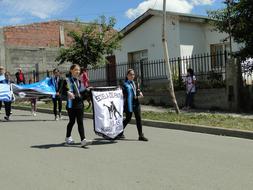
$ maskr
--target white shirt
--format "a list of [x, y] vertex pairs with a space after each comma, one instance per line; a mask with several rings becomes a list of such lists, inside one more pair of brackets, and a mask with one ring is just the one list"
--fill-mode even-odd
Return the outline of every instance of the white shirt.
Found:
[[186, 92], [188, 93], [192, 92], [190, 93], [195, 93], [196, 91], [196, 87], [194, 83], [195, 80], [196, 82], [196, 78], [194, 74], [193, 76], [187, 76], [186, 79]]

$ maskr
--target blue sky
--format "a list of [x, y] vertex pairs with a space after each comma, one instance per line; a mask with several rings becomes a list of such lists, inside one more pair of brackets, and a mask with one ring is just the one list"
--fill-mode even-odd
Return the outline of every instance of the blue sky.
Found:
[[[81, 21], [88, 22], [97, 18], [101, 15], [110, 16], [114, 16], [117, 20], [116, 28], [121, 29], [149, 8], [162, 9], [162, 0], [0, 0], [0, 6], [1, 10], [0, 15], [0, 26], [4, 26], [22, 24], [52, 20], [73, 20], [78, 17]], [[167, 0], [167, 10], [170, 11], [189, 13], [200, 15], [206, 15], [206, 10], [217, 9], [223, 7], [222, 0]]]

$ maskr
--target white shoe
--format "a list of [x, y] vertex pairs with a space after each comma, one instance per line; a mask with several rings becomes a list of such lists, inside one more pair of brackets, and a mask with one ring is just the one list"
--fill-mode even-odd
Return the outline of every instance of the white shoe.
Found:
[[74, 144], [74, 141], [72, 137], [70, 136], [71, 137], [67, 137], [65, 138], [65, 142], [67, 145], [71, 145]]
[[92, 140], [88, 140], [84, 139], [81, 141], [81, 147], [86, 147], [88, 145], [92, 144]]
[[55, 121], [58, 121], [59, 120], [58, 116], [55, 116]]
[[33, 112], [33, 116], [35, 117], [36, 116], [36, 112]]

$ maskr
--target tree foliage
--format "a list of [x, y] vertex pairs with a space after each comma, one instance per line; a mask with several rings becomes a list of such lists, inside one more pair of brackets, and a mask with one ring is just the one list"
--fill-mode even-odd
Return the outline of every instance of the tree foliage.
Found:
[[236, 0], [232, 1], [230, 0], [230, 8], [226, 8], [208, 12], [209, 17], [214, 20], [212, 22], [217, 29], [221, 32], [225, 32], [228, 33], [230, 32], [229, 27], [229, 20], [231, 24], [231, 35], [235, 41], [235, 42], [240, 43], [244, 45], [242, 49], [238, 52], [235, 52], [235, 56], [236, 55], [244, 59], [248, 58], [249, 57], [253, 57], [253, 1], [251, 0]]
[[[105, 55], [112, 55], [114, 50], [120, 47], [119, 41], [122, 35], [114, 29], [116, 22], [115, 18], [111, 17], [108, 19], [104, 16], [102, 16], [98, 19], [91, 23], [87, 24], [80, 23], [77, 19], [76, 22], [78, 30], [72, 30], [68, 32], [68, 36], [72, 38], [73, 41], [69, 48], [61, 48], [58, 57], [55, 59], [61, 64], [65, 62], [69, 62], [79, 64], [80, 66], [87, 67], [87, 65], [95, 66], [99, 64], [103, 64], [106, 63]], [[86, 45], [84, 41], [88, 41]]]

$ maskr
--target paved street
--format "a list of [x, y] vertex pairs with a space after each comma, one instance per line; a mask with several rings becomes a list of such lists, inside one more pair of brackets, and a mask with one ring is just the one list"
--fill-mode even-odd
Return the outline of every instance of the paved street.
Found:
[[[31, 117], [30, 112], [13, 110], [12, 122], [0, 122], [0, 190], [100, 190], [197, 190], [249, 190], [253, 188], [253, 140], [226, 137], [149, 127], [144, 127], [145, 135], [151, 140], [147, 142], [138, 142], [136, 126], [128, 125], [125, 134], [128, 139], [112, 142], [104, 140], [94, 134], [92, 120], [85, 119], [86, 136], [90, 139], [94, 139], [94, 143], [86, 149], [80, 147], [79, 143], [69, 148], [63, 145], [67, 123], [67, 119], [60, 121], [53, 121], [53, 115], [37, 113], [37, 117]], [[73, 138], [78, 142], [80, 142], [76, 125], [73, 130]], [[4, 115], [0, 114], [1, 120]]]

